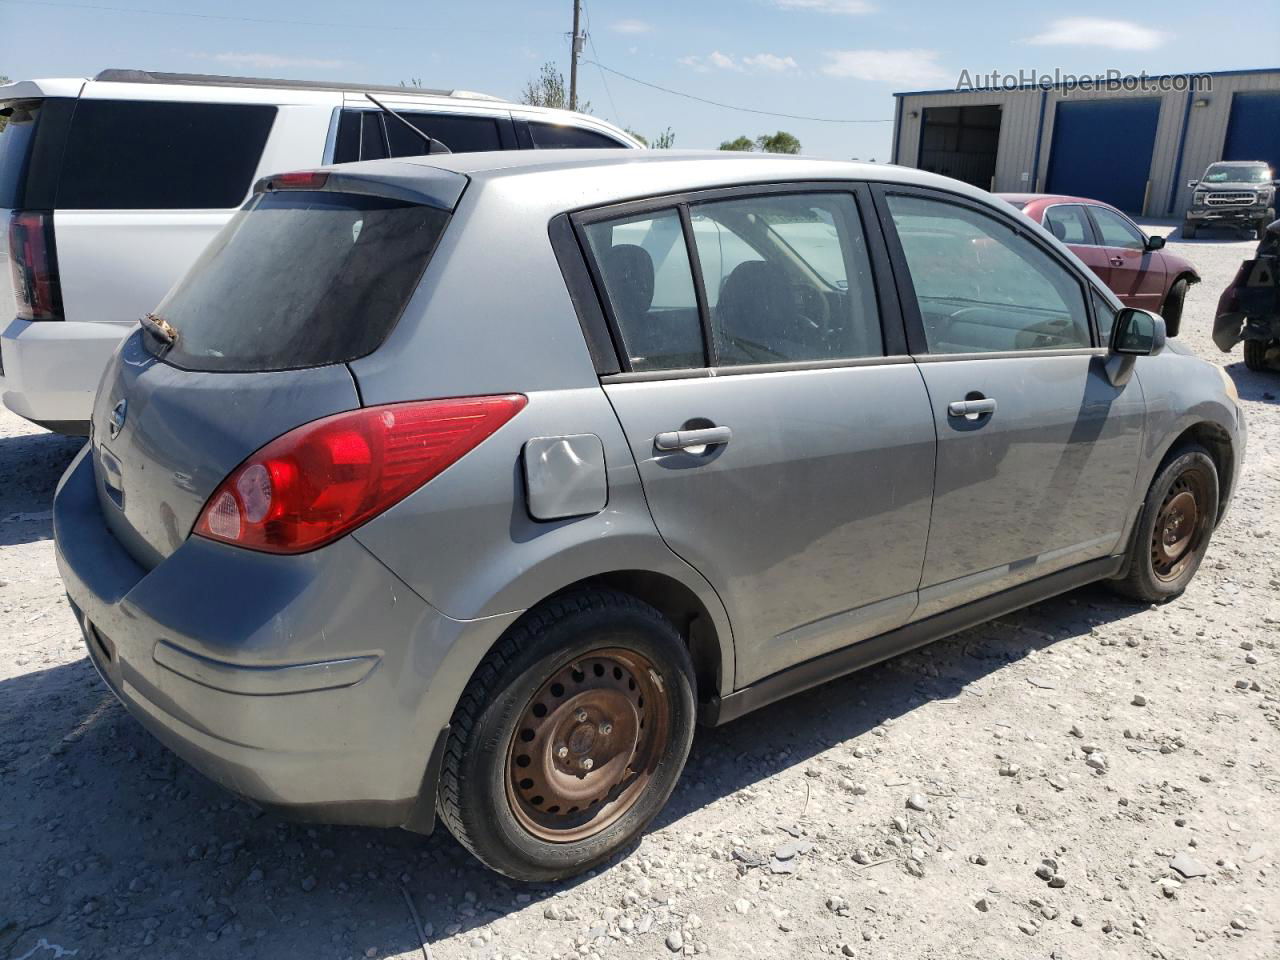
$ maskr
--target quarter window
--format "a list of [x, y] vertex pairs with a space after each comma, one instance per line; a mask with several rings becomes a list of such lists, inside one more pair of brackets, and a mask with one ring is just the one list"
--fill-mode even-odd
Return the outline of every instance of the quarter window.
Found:
[[832, 360], [882, 355], [883, 345], [869, 259], [854, 200], [850, 194], [826, 193], [807, 195], [774, 194], [692, 205], [690, 215], [708, 302], [717, 364], [725, 365]]
[[610, 306], [632, 369], [640, 371], [701, 367], [705, 363], [700, 322], [689, 257], [678, 212], [672, 208], [658, 213], [588, 225], [584, 231], [603, 281]]
[[1095, 245], [1092, 230], [1083, 208], [1078, 205], [1056, 205], [1048, 209], [1044, 216], [1044, 226], [1058, 239], [1064, 243], [1078, 245]]
[[1090, 211], [1101, 235], [1102, 246], [1141, 250], [1145, 249], [1145, 239], [1137, 229], [1121, 216], [1105, 208], [1093, 206]]
[[958, 204], [911, 195], [889, 195], [889, 208], [908, 266], [922, 318], [927, 346], [931, 353], [967, 353], [1091, 347], [1091, 338], [1083, 290], [1078, 280], [1036, 244], [997, 219]]

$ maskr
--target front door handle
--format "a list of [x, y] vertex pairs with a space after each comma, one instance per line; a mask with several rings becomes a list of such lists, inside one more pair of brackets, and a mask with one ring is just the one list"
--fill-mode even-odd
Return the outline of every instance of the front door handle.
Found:
[[950, 402], [948, 406], [948, 414], [952, 417], [967, 417], [993, 414], [997, 408], [997, 401], [992, 398], [956, 401]]
[[732, 432], [728, 426], [717, 426], [708, 428], [658, 433], [653, 441], [657, 450], [670, 451], [727, 444], [731, 440]]
[[1125, 261], [1123, 257], [1110, 257], [1110, 263], [1114, 266], [1118, 267], [1123, 265]]

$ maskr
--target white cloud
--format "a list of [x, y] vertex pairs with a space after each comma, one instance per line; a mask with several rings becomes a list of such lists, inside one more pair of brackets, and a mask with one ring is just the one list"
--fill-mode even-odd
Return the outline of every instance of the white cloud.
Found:
[[794, 58], [765, 52], [736, 59], [732, 56], [715, 49], [705, 57], [692, 55], [679, 58], [678, 62], [699, 72], [709, 72], [714, 69], [738, 72], [747, 71], [780, 73], [798, 69], [798, 65]]
[[937, 61], [938, 53], [932, 50], [916, 49], [893, 50], [853, 50], [828, 52], [829, 63], [822, 67], [822, 73], [833, 77], [854, 79], [903, 87], [927, 87], [942, 84], [953, 78]]
[[327, 59], [285, 56], [276, 54], [257, 52], [220, 52], [218, 53], [198, 53], [193, 55], [197, 58], [233, 66], [265, 70], [280, 69], [331, 69], [348, 65], [348, 61], [340, 59]]
[[639, 19], [626, 19], [615, 22], [611, 25], [611, 29], [616, 32], [624, 34], [639, 34], [651, 32], [653, 28], [651, 24]]
[[775, 54], [765, 52], [752, 56], [746, 56], [742, 58], [742, 63], [747, 67], [756, 70], [779, 73], [798, 69], [798, 63], [790, 56], [779, 56]]
[[731, 56], [722, 53], [717, 50], [711, 53], [707, 59], [711, 65], [721, 69], [736, 70], [741, 69], [735, 62]]
[[1162, 45], [1170, 35], [1164, 32], [1128, 21], [1099, 18], [1079, 17], [1061, 19], [1051, 22], [1045, 31], [1027, 38], [1023, 42], [1035, 45], [1060, 46], [1098, 46], [1119, 50], [1152, 50]]
[[878, 8], [868, 0], [773, 0], [776, 6], [785, 10], [797, 10], [846, 15], [863, 15], [873, 12]]

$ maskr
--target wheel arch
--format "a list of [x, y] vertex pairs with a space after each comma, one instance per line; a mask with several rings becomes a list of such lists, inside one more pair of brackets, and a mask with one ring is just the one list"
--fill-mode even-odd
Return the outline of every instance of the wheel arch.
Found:
[[1148, 488], [1166, 464], [1179, 454], [1181, 450], [1193, 444], [1202, 446], [1209, 452], [1218, 474], [1219, 484], [1218, 523], [1222, 518], [1234, 487], [1236, 466], [1233, 442], [1230, 433], [1218, 423], [1208, 420], [1200, 420], [1186, 427], [1170, 442], [1148, 480]]

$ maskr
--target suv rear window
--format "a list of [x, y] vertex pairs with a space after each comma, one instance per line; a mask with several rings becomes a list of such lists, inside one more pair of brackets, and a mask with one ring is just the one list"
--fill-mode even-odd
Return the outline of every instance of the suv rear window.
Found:
[[57, 195], [58, 209], [224, 209], [238, 207], [246, 197], [277, 111], [272, 105], [94, 100], [78, 101], [68, 137]]
[[162, 354], [165, 361], [185, 369], [205, 371], [259, 371], [297, 369], [349, 361], [369, 354], [386, 338], [408, 302], [450, 217], [440, 209], [373, 196], [307, 191], [279, 191], [257, 195], [225, 227], [155, 311], [178, 331], [175, 344]]

